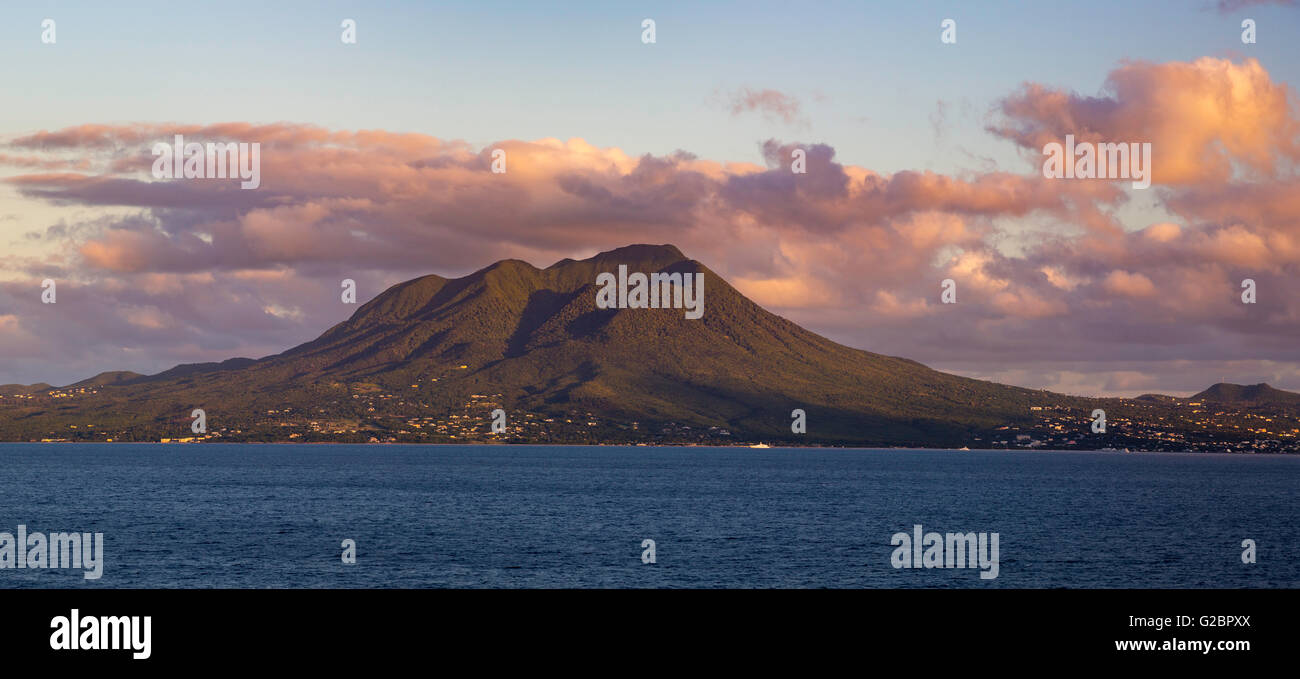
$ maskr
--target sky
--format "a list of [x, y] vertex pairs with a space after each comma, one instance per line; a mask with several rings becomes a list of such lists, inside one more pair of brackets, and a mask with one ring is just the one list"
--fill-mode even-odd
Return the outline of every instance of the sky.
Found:
[[[65, 384], [111, 369], [155, 373], [179, 363], [271, 355], [315, 337], [356, 310], [339, 300], [340, 279], [354, 279], [362, 303], [396, 282], [430, 273], [457, 277], [509, 256], [541, 266], [633, 243], [673, 243], [768, 309], [845, 344], [980, 378], [1083, 395], [1190, 394], [1222, 380], [1300, 390], [1300, 103], [1300, 10], [1292, 1], [1196, 0], [1175, 2], [1008, 3], [929, 2], [723, 3], [30, 2], [0, 12], [0, 209], [0, 382]], [[258, 142], [262, 148], [260, 188], [240, 191], [237, 181], [155, 179], [150, 148], [180, 132], [193, 141]], [[1152, 186], [1140, 191], [1124, 181], [1044, 178], [1042, 147], [1069, 134], [1083, 141], [1152, 143]], [[1257, 303], [1241, 303], [1242, 280], [1255, 280]], [[807, 153], [807, 173], [790, 172], [790, 153]], [[489, 170], [495, 149], [507, 151], [507, 173]], [[57, 282], [57, 303], [40, 301], [45, 278]], [[341, 41], [343, 19], [356, 21], [356, 44]], [[956, 304], [939, 299], [944, 279], [956, 282]], [[943, 20], [956, 21], [956, 43], [941, 41]], [[1255, 21], [1257, 43], [1241, 41], [1246, 18]], [[642, 42], [646, 18], [655, 20], [655, 42]], [[55, 21], [55, 40], [45, 43], [44, 19]]]

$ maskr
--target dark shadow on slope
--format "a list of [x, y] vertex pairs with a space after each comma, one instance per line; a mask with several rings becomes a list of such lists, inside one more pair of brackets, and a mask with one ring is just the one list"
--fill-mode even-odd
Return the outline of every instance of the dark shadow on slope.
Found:
[[508, 341], [506, 359], [524, 355], [529, 340], [533, 333], [559, 312], [572, 300], [574, 295], [548, 290], [538, 290], [530, 295], [517, 327]]

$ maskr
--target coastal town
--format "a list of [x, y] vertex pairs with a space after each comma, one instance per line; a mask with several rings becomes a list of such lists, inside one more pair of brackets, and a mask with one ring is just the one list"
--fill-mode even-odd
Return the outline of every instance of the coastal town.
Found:
[[[125, 442], [197, 443], [205, 441], [331, 443], [470, 443], [748, 446], [766, 442], [776, 445], [843, 445], [790, 434], [746, 435], [720, 423], [623, 421], [586, 410], [535, 412], [511, 409], [500, 394], [470, 394], [458, 403], [436, 407], [427, 400], [366, 384], [344, 398], [330, 400], [309, 409], [291, 406], [229, 411], [210, 407], [204, 431], [193, 431], [189, 411], [182, 410], [174, 420], [144, 426], [118, 427], [110, 420], [69, 422], [62, 429], [28, 433], [19, 440], [43, 442]], [[1300, 417], [1278, 405], [1227, 404], [1168, 397], [1115, 400], [1103, 431], [1095, 431], [1094, 419], [1087, 410], [1056, 405], [1029, 406], [1026, 421], [971, 432], [963, 442], [970, 449], [1095, 450], [1236, 453], [1300, 453]], [[92, 386], [0, 394], [0, 422], [14, 421], [16, 413], [55, 409], [70, 400], [96, 398], [100, 391]]]

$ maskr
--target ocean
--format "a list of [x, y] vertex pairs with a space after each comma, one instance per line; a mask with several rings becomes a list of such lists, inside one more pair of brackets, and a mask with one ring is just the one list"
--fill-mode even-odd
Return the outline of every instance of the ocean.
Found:
[[[0, 569], [0, 588], [1255, 588], [1300, 587], [1300, 456], [1088, 452], [636, 447], [209, 444], [61, 444], [0, 444], [0, 531], [103, 533], [103, 577], [87, 581], [81, 569]], [[918, 524], [924, 532], [998, 534], [998, 576], [983, 579], [979, 568], [894, 568], [896, 533], [912, 534]], [[355, 563], [343, 563], [344, 539], [355, 542]], [[1241, 560], [1247, 538], [1255, 543], [1255, 564]]]

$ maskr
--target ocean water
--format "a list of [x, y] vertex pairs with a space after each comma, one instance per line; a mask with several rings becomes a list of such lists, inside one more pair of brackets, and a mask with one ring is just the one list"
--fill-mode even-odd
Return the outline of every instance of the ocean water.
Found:
[[[0, 531], [103, 532], [106, 562], [101, 580], [85, 581], [80, 570], [0, 569], [0, 588], [55, 587], [161, 588], [470, 587], [517, 588], [717, 588], [820, 587], [841, 588], [1294, 588], [1300, 586], [1300, 457], [1096, 452], [484, 446], [318, 445], [0, 444]], [[978, 569], [895, 569], [891, 537], [918, 524], [926, 531], [999, 533], [999, 577], [981, 580]], [[1243, 539], [1257, 542], [1257, 563], [1242, 563]], [[342, 564], [342, 540], [357, 544], [356, 564]], [[655, 564], [642, 564], [642, 540], [655, 540]]]

